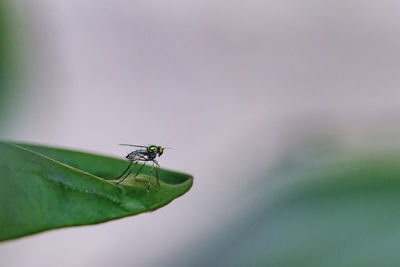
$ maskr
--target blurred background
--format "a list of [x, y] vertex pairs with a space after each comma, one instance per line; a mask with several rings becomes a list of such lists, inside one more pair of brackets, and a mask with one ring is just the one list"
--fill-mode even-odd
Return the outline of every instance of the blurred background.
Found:
[[265, 173], [311, 135], [328, 135], [343, 146], [371, 144], [371, 140], [397, 146], [396, 136], [399, 132], [400, 96], [400, 22], [398, 1], [250, 1], [242, 2], [220, 1], [136, 1], [20, 0], [7, 3], [3, 0], [0, 6], [1, 75], [0, 110], [0, 138], [81, 150], [124, 158], [130, 149], [119, 147], [119, 143], [168, 145], [180, 151], [170, 150], [159, 159], [161, 167], [189, 173], [194, 176], [194, 185], [189, 192], [158, 211], [96, 225], [55, 230], [0, 244], [0, 266], [175, 266], [186, 263], [179, 259], [210, 246], [221, 231], [242, 217], [243, 207], [251, 206], [256, 189], [265, 182]]

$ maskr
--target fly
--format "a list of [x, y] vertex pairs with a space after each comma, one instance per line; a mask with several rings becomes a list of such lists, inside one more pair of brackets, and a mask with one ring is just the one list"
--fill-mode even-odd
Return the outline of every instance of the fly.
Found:
[[[130, 162], [127, 168], [116, 180], [118, 180], [117, 184], [118, 184], [125, 180], [132, 172], [135, 168], [138, 162], [143, 162], [142, 166], [139, 169], [134, 176], [135, 177], [137, 176], [146, 164], [147, 162], [152, 161], [152, 166], [150, 172], [149, 181], [148, 179], [147, 193], [150, 189], [150, 178], [152, 174], [154, 165], [156, 168], [156, 175], [157, 185], [160, 186], [159, 179], [158, 175], [160, 166], [156, 159], [157, 155], [159, 157], [164, 153], [164, 147], [152, 145], [148, 146], [135, 145], [125, 144], [119, 144], [125, 146], [130, 146], [140, 148], [133, 151], [126, 156], [126, 158]], [[131, 167], [134, 162], [133, 168]]]

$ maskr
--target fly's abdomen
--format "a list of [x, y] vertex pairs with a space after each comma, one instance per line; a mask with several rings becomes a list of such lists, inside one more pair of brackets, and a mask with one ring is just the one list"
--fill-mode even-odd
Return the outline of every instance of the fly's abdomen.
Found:
[[138, 155], [134, 152], [129, 153], [126, 157], [127, 159], [132, 160], [137, 160], [138, 159]]

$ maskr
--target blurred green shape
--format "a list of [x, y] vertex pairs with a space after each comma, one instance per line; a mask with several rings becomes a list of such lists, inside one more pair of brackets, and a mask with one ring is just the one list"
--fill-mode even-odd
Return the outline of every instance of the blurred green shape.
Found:
[[340, 266], [400, 266], [400, 153], [377, 153], [363, 154], [355, 154], [339, 157], [326, 157], [322, 155], [309, 160], [285, 161], [274, 175], [265, 176], [264, 184], [258, 192], [245, 207], [243, 216], [233, 219], [234, 223], [225, 227], [216, 237], [204, 241], [210, 243], [205, 250], [199, 250], [196, 255], [185, 263], [194, 266]]
[[147, 193], [148, 166], [136, 179], [129, 177], [122, 183], [117, 185], [109, 181], [118, 176], [126, 168], [128, 163], [124, 160], [92, 154], [74, 151], [34, 145], [0, 142], [0, 240], [7, 240], [51, 229], [69, 226], [93, 224], [150, 211], [160, 208], [186, 192], [191, 188], [193, 181], [192, 176], [185, 174], [161, 169], [159, 174], [161, 187], [156, 186], [155, 177], [151, 177], [152, 187]]
[[0, 3], [0, 129], [1, 131], [8, 119], [10, 119], [12, 109], [17, 110], [14, 106], [15, 102], [15, 98], [18, 94], [18, 89], [21, 84], [21, 70], [22, 66], [21, 62], [22, 56], [22, 43], [19, 38], [20, 37], [21, 26], [17, 24], [16, 11], [8, 0], [1, 0]]

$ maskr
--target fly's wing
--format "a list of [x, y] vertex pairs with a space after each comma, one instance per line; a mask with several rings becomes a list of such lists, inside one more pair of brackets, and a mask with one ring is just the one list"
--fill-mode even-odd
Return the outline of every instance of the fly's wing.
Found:
[[127, 159], [135, 161], [148, 161], [149, 159], [149, 155], [147, 150], [141, 149], [140, 150], [136, 150], [130, 153], [126, 156]]
[[138, 145], [124, 144], [120, 144], [118, 145], [124, 146], [128, 146], [142, 148], [148, 148], [146, 146]]

